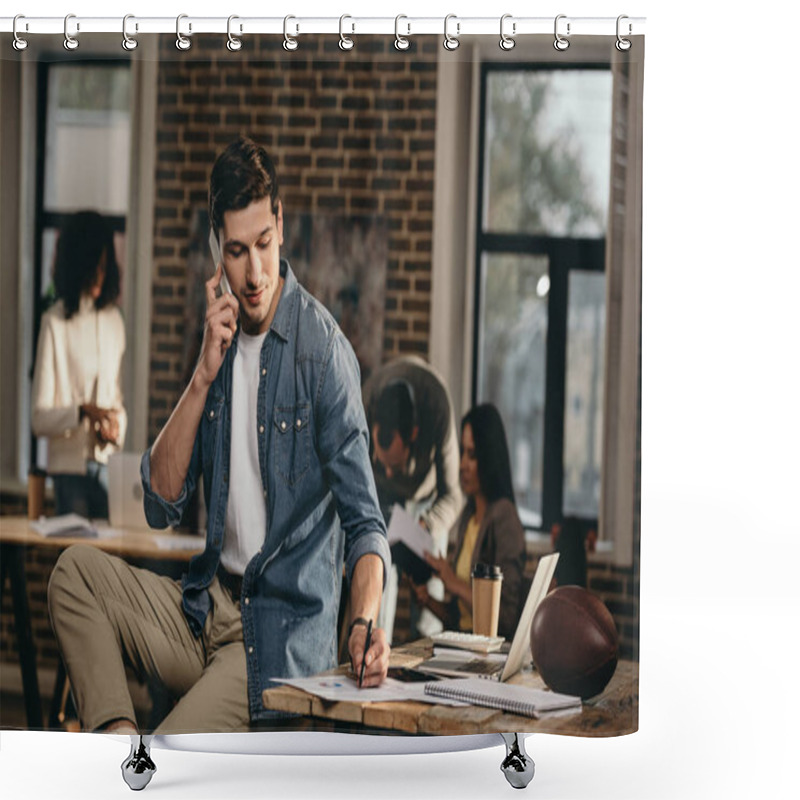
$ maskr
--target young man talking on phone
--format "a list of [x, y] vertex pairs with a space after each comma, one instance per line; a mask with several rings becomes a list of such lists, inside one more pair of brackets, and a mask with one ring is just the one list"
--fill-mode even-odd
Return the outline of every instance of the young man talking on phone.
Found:
[[[353, 350], [329, 313], [298, 284], [288, 263], [279, 257], [283, 238], [283, 214], [274, 167], [265, 149], [242, 137], [220, 154], [210, 175], [209, 218], [220, 245], [221, 261], [206, 286], [207, 304], [203, 345], [191, 381], [141, 465], [147, 519], [155, 529], [177, 524], [202, 474], [208, 521], [205, 550], [193, 559], [180, 583], [132, 567], [91, 547], [71, 548], [59, 559], [48, 590], [51, 614], [84, 729], [136, 733], [135, 717], [125, 681], [124, 663], [132, 664], [138, 673], [159, 681], [178, 700], [157, 733], [246, 730], [253, 721], [270, 719], [261, 699], [272, 678], [314, 674], [337, 663], [337, 619], [343, 568], [350, 582], [349, 655], [357, 677], [364, 661], [363, 687], [380, 685], [388, 671], [389, 648], [383, 631], [374, 627], [366, 654], [367, 631], [377, 616], [390, 556], [372, 473], [357, 362]], [[225, 275], [231, 291], [219, 293]]]

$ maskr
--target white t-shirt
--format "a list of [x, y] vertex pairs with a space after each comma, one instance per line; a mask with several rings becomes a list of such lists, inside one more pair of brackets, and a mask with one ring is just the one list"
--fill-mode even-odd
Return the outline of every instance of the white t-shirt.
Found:
[[237, 350], [233, 365], [231, 427], [231, 446], [225, 530], [220, 562], [228, 572], [242, 576], [248, 563], [264, 543], [267, 531], [267, 518], [266, 499], [261, 480], [258, 452], [259, 424], [257, 416], [258, 389], [260, 376], [260, 352], [266, 333], [251, 337], [240, 330]]

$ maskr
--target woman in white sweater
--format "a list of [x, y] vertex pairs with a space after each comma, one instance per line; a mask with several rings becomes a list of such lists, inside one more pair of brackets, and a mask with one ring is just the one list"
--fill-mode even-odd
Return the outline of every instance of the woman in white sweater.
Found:
[[48, 437], [48, 472], [54, 480], [56, 514], [75, 512], [91, 518], [106, 518], [108, 514], [107, 477], [106, 466], [109, 454], [120, 448], [124, 440], [127, 418], [123, 403], [120, 374], [125, 344], [124, 324], [116, 302], [120, 292], [120, 275], [114, 252], [112, 233], [100, 214], [87, 211], [74, 214], [66, 223], [58, 239], [53, 278], [58, 301], [42, 316], [33, 383], [32, 406], [32, 424], [34, 435]]

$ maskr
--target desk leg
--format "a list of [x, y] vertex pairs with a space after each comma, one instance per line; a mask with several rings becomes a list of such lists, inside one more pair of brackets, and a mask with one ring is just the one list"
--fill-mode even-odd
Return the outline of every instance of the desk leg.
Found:
[[[61, 711], [61, 704], [67, 682], [66, 671], [62, 660], [59, 656], [57, 670], [49, 716], [48, 725], [51, 730], [57, 730], [61, 729], [63, 720], [59, 718]], [[68, 695], [66, 705], [70, 705], [70, 700]]]
[[40, 695], [36, 665], [36, 650], [33, 638], [28, 600], [25, 566], [25, 549], [23, 545], [2, 544], [3, 578], [8, 571], [11, 585], [15, 628], [18, 644], [28, 729], [43, 729]]
[[501, 769], [512, 788], [523, 789], [528, 785], [533, 778], [535, 767], [533, 760], [527, 754], [524, 747], [524, 736], [516, 733], [501, 734], [505, 743], [507, 755], [501, 765]]

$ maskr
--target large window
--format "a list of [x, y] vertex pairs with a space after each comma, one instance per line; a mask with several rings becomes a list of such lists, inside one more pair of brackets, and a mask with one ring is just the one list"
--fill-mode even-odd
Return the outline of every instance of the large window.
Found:
[[517, 501], [526, 527], [547, 529], [566, 514], [597, 521], [600, 497], [604, 370], [605, 302], [604, 268], [611, 153], [612, 76], [608, 65], [573, 68], [494, 63], [482, 65], [480, 150], [473, 389], [473, 402], [493, 402], [500, 410], [508, 436]]
[[[41, 315], [53, 298], [52, 271], [58, 232], [69, 214], [82, 210], [94, 210], [106, 217], [114, 232], [115, 253], [120, 269], [124, 272], [126, 256], [125, 232], [128, 210], [131, 139], [131, 69], [128, 61], [97, 61], [73, 63], [42, 63], [39, 67], [37, 189], [34, 292], [34, 352], [30, 355], [33, 362]], [[46, 438], [32, 443], [34, 455], [31, 460], [42, 466], [46, 461]]]

